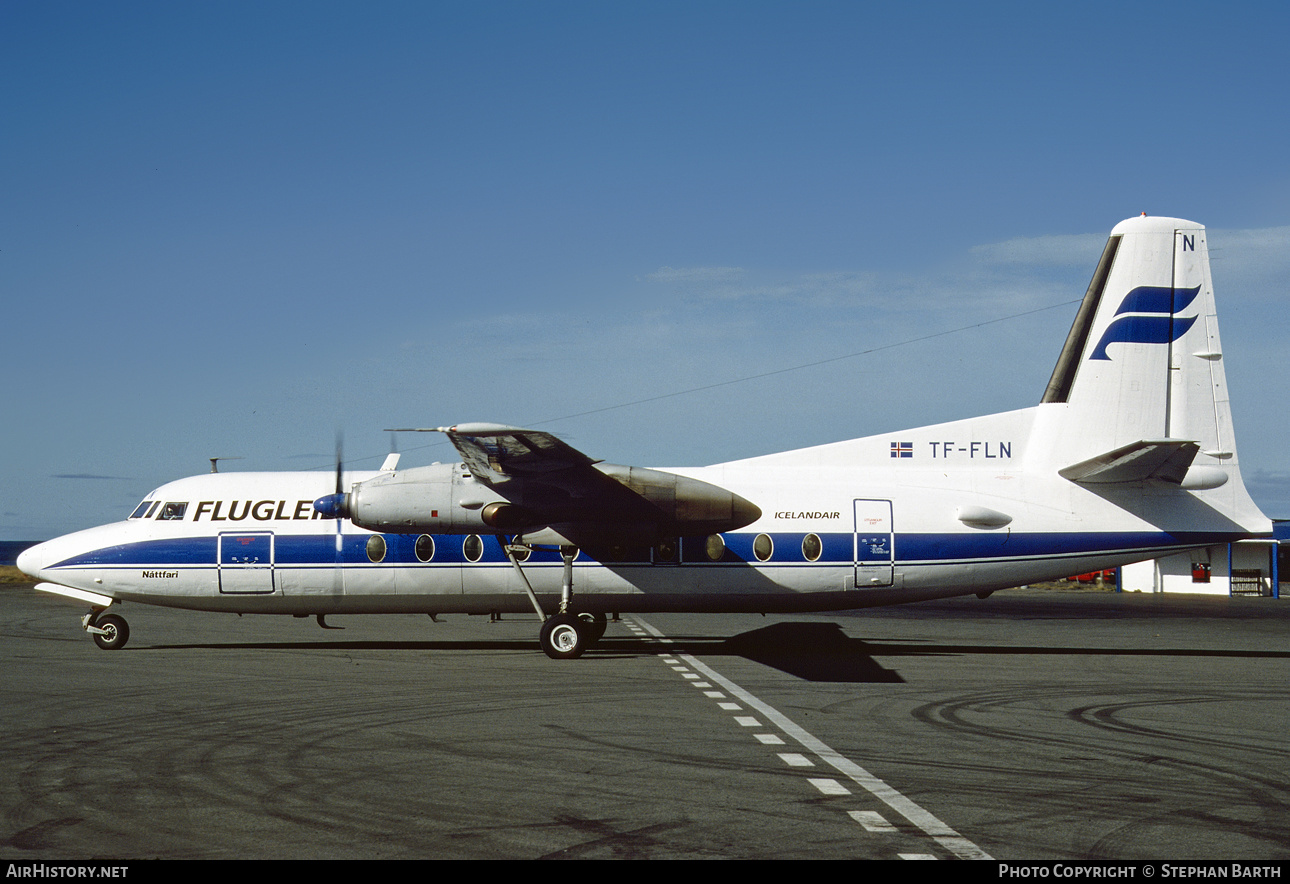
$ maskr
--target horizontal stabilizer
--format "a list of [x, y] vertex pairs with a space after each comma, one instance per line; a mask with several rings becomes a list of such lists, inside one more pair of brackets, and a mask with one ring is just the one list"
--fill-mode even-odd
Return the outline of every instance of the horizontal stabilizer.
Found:
[[1153, 478], [1180, 485], [1199, 449], [1197, 442], [1172, 439], [1157, 440], [1143, 440], [1123, 446], [1060, 470], [1059, 475], [1071, 481], [1083, 484], [1104, 484], [1142, 481]]

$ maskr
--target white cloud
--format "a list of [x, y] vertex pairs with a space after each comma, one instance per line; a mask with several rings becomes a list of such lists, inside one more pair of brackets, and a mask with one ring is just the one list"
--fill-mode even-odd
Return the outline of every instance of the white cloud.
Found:
[[1290, 286], [1290, 226], [1269, 228], [1236, 230], [1210, 230], [1207, 237], [1212, 271], [1215, 277], [1215, 291], [1219, 292], [1220, 304], [1228, 303], [1229, 294], [1242, 298], [1246, 303], [1271, 300], [1283, 301]]
[[905, 271], [830, 270], [788, 274], [754, 268], [697, 267], [693, 268], [664, 267], [637, 280], [649, 284], [663, 284], [689, 302], [740, 301], [823, 310], [865, 312], [869, 323], [876, 319], [873, 310], [896, 315], [923, 315], [929, 309], [997, 314], [1025, 311], [1081, 297], [1105, 240], [1103, 234], [1019, 239], [975, 248], [934, 268], [918, 267]]
[[1290, 225], [1269, 228], [1218, 230], [1209, 230], [1207, 238], [1211, 249], [1216, 248], [1216, 242], [1220, 246], [1240, 249], [1246, 258], [1255, 258], [1262, 256], [1282, 266], [1290, 262], [1286, 252], [1287, 247], [1290, 243]]
[[[822, 308], [852, 308], [918, 315], [930, 308], [940, 311], [972, 313], [984, 319], [1032, 310], [1080, 299], [1106, 242], [1105, 232], [1017, 238], [976, 246], [936, 267], [880, 272], [853, 270], [816, 271], [788, 274], [748, 267], [663, 267], [636, 280], [648, 284], [662, 284], [683, 298], [698, 301], [743, 301]], [[1260, 229], [1209, 231], [1210, 254], [1222, 286], [1257, 299], [1283, 295], [1290, 275], [1290, 226]]]
[[1256, 469], [1243, 477], [1251, 495], [1269, 517], [1276, 518], [1290, 518], [1290, 472], [1261, 469]]
[[1001, 265], [1027, 265], [1041, 267], [1062, 267], [1083, 266], [1096, 260], [1107, 240], [1106, 234], [1074, 234], [1016, 238], [997, 243], [986, 244], [974, 247], [970, 251], [973, 261], [984, 266]]
[[737, 267], [700, 267], [676, 268], [669, 266], [664, 266], [642, 278], [648, 280], [669, 283], [694, 284], [732, 283], [743, 276], [745, 269]]

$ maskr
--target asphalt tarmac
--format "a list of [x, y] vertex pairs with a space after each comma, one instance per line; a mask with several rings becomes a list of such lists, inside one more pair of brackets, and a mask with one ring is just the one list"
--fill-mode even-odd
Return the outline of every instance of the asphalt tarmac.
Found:
[[336, 617], [325, 632], [312, 620], [194, 613], [124, 605], [133, 636], [125, 650], [101, 652], [80, 628], [78, 605], [12, 584], [0, 588], [0, 759], [0, 854], [11, 859], [136, 858], [707, 858], [1284, 859], [1290, 856], [1290, 601], [1011, 589], [993, 596], [829, 615], [626, 615], [579, 661], [551, 661], [537, 649], [535, 618]]

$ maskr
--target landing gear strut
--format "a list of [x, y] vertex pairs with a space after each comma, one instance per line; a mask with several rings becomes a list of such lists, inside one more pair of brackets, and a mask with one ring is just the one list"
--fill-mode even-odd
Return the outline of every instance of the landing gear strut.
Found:
[[562, 594], [558, 612], [550, 616], [546, 615], [519, 562], [513, 545], [501, 539], [503, 548], [522, 581], [531, 603], [543, 622], [539, 635], [539, 642], [545, 654], [552, 659], [573, 659], [581, 656], [585, 650], [603, 637], [607, 624], [604, 614], [573, 613], [573, 593], [572, 566], [579, 549], [571, 546], [560, 546], [560, 552], [563, 564]]

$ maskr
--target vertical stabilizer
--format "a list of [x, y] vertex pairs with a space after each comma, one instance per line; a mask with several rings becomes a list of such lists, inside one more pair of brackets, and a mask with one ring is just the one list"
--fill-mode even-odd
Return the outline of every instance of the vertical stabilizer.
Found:
[[1175, 439], [1198, 442], [1203, 456], [1218, 460], [1232, 459], [1235, 451], [1215, 313], [1204, 227], [1181, 219], [1139, 217], [1115, 226], [1044, 397], [1045, 403], [1066, 403], [1089, 456], [1142, 440]]
[[1204, 227], [1182, 219], [1142, 217], [1122, 221], [1112, 232], [1043, 398], [1045, 446], [1064, 477], [1086, 485], [1140, 482], [1152, 479], [1200, 492], [1227, 486], [1217, 497], [1227, 499], [1228, 513], [1243, 521], [1246, 515], [1262, 519], [1240, 480]]

